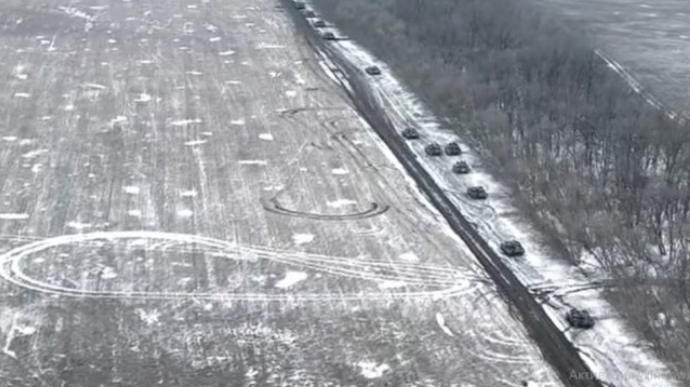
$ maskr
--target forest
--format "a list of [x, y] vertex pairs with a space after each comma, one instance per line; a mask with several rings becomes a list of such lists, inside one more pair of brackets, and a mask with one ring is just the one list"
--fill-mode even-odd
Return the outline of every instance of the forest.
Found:
[[620, 312], [653, 345], [659, 355], [681, 372], [690, 367], [690, 260], [690, 146], [689, 125], [650, 105], [596, 55], [594, 42], [572, 26], [549, 18], [519, 0], [315, 0], [316, 9], [350, 36], [391, 66], [396, 75], [438, 115], [450, 121], [461, 136], [470, 141], [491, 165], [491, 172], [513, 188], [517, 199], [542, 229], [550, 232], [572, 264], [580, 265], [584, 252], [594, 257], [613, 280], [607, 295]]

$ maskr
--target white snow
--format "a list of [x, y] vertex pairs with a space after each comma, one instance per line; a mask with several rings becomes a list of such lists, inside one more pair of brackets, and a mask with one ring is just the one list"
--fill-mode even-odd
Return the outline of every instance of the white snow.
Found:
[[325, 204], [330, 207], [335, 208], [340, 208], [348, 206], [357, 204], [357, 202], [353, 200], [345, 199], [340, 199], [333, 201], [329, 201]]
[[15, 136], [6, 136], [2, 137], [2, 140], [6, 142], [13, 142], [17, 140], [18, 138]]
[[138, 314], [142, 321], [143, 321], [148, 325], [150, 325], [158, 322], [159, 320], [160, 314], [158, 310], [146, 311], [142, 309], [138, 308], [140, 309], [136, 309], [137, 314]]
[[29, 159], [34, 158], [40, 155], [48, 152], [48, 150], [46, 149], [39, 149], [37, 150], [36, 150], [28, 152], [27, 153], [22, 155], [22, 159], [23, 158]]
[[360, 367], [361, 373], [364, 377], [368, 379], [372, 379], [381, 377], [385, 373], [390, 370], [390, 367], [386, 364], [377, 365], [375, 362], [369, 361], [361, 361], [356, 364]]
[[118, 275], [112, 267], [107, 266], [105, 267], [104, 267], [102, 272], [101, 274], [101, 278], [104, 279], [113, 279], [118, 277]]
[[444, 316], [440, 313], [436, 313], [436, 319], [437, 323], [439, 326], [443, 331], [445, 333], [450, 336], [454, 336], [453, 332], [449, 329], [445, 322], [445, 320]]
[[186, 198], [196, 197], [197, 195], [197, 191], [193, 190], [188, 190], [180, 193], [180, 196]]
[[141, 93], [139, 97], [133, 101], [136, 101], [134, 102], [145, 103], [151, 101], [152, 98], [151, 95], [150, 95], [146, 93]]
[[285, 92], [286, 96], [289, 97], [295, 97], [297, 96], [297, 92], [293, 90], [289, 90]]
[[35, 327], [24, 325], [14, 325], [14, 333], [22, 336], [26, 336], [31, 335], [37, 332], [37, 330]]
[[307, 273], [303, 272], [293, 271], [289, 271], [285, 273], [285, 277], [276, 283], [275, 288], [286, 289], [308, 278]]
[[221, 37], [212, 37], [208, 39], [210, 40], [208, 41], [213, 42], [217, 42], [221, 40]]
[[344, 175], [349, 174], [349, 171], [347, 169], [341, 168], [336, 168], [331, 170], [332, 174], [337, 175]]
[[230, 123], [232, 125], [243, 125], [245, 124], [245, 120], [243, 119], [238, 119], [234, 120], [231, 120]]
[[128, 215], [134, 217], [139, 218], [143, 215], [142, 214], [141, 210], [133, 209], [128, 211]]
[[407, 262], [411, 262], [415, 263], [420, 261], [419, 257], [414, 253], [412, 252], [405, 252], [407, 253], [400, 254], [399, 257], [402, 260]]
[[188, 146], [193, 146], [202, 145], [207, 143], [207, 140], [192, 140], [194, 141], [189, 141], [185, 142], [185, 145]]
[[377, 283], [377, 286], [381, 289], [393, 289], [403, 287], [407, 285], [408, 284], [402, 281], [392, 280], [384, 280], [386, 281], [381, 281]]
[[29, 218], [29, 215], [25, 213], [0, 213], [0, 220], [25, 220]]
[[313, 241], [315, 237], [313, 234], [303, 233], [301, 234], [293, 234], [292, 238], [295, 244], [300, 245], [312, 242]]
[[19, 98], [21, 98], [26, 99], [31, 97], [32, 96], [28, 93], [20, 92], [14, 94], [14, 97]]
[[76, 221], [72, 221], [68, 223], [67, 222], [66, 226], [77, 230], [82, 230], [91, 227], [91, 224], [87, 223], [83, 223]]
[[238, 164], [243, 165], [267, 165], [267, 161], [265, 160], [240, 160], [239, 159]]
[[181, 127], [196, 123], [200, 123], [204, 122], [200, 119], [187, 119], [183, 120], [176, 120], [171, 122], [170, 125], [174, 127]]
[[125, 193], [132, 195], [136, 195], [140, 193], [140, 188], [135, 186], [127, 186], [123, 188]]
[[177, 211], [177, 215], [180, 217], [187, 218], [193, 216], [193, 211], [188, 209], [182, 209]]
[[273, 135], [270, 133], [262, 133], [258, 135], [259, 139], [266, 141], [273, 141], [274, 139]]
[[220, 56], [229, 56], [235, 54], [235, 51], [231, 50], [227, 50], [229, 51], [224, 51], [219, 53]]

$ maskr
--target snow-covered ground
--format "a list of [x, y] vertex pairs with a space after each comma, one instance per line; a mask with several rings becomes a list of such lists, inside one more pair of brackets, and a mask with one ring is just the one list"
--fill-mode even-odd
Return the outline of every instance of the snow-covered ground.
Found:
[[[583, 358], [599, 379], [617, 386], [661, 387], [680, 386], [668, 368], [657, 359], [651, 350], [644, 348], [639, 337], [629, 329], [603, 295], [600, 289], [592, 289], [591, 282], [577, 269], [554, 257], [555, 252], [539, 243], [540, 235], [529, 221], [522, 217], [512, 203], [510, 191], [483, 169], [481, 159], [457, 135], [453, 129], [445, 126], [413, 95], [396, 79], [389, 68], [353, 41], [343, 40], [332, 43], [350, 62], [360, 68], [375, 64], [382, 69], [383, 75], [371, 78], [371, 89], [381, 105], [385, 108], [389, 118], [399, 131], [411, 126], [419, 128], [421, 139], [410, 143], [410, 147], [428, 171], [469, 221], [475, 224], [480, 234], [497, 249], [502, 240], [518, 239], [528, 251], [523, 258], [506, 258], [506, 262], [525, 285], [538, 290], [548, 297], [544, 307], [557, 325], [561, 327], [580, 351]], [[598, 322], [593, 329], [585, 331], [570, 330], [563, 314], [571, 307], [587, 308]], [[460, 143], [464, 151], [462, 156], [430, 158], [424, 154], [424, 146], [433, 142], [444, 144], [453, 141]], [[470, 186], [484, 186], [491, 196], [485, 201], [473, 201], [464, 194]], [[454, 175], [450, 170], [453, 163], [461, 159], [467, 161], [473, 169], [469, 175]], [[342, 36], [336, 29], [331, 28], [337, 35]]]

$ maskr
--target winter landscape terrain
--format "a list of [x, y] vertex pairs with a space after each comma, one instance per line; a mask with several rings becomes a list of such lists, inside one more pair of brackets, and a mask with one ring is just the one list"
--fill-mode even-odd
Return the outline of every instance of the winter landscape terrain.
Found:
[[543, 386], [562, 385], [469, 251], [417, 189], [390, 152], [331, 81], [282, 8], [273, 0], [39, 1], [8, 0], [0, 4], [0, 68], [5, 75], [0, 96], [3, 121], [0, 130], [0, 378], [3, 386], [439, 386], [519, 386], [522, 379]]
[[565, 17], [593, 37], [604, 51], [612, 56], [646, 89], [672, 110], [685, 115], [689, 107], [687, 102], [690, 95], [690, 30], [688, 26], [690, 19], [690, 7], [685, 0], [660, 0], [656, 1], [630, 0], [531, 0], [540, 6], [540, 10], [557, 17]]

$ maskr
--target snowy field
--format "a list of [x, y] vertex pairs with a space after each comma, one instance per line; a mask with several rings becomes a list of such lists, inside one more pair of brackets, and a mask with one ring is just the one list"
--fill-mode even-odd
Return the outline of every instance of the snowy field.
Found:
[[[385, 108], [392, 123], [400, 131], [408, 127], [419, 128], [421, 139], [410, 142], [410, 147], [429, 172], [470, 222], [475, 223], [479, 233], [497, 250], [502, 241], [518, 239], [528, 252], [523, 258], [506, 258], [507, 263], [525, 285], [542, 300], [544, 307], [556, 324], [562, 328], [581, 353], [583, 359], [599, 378], [616, 386], [651, 387], [681, 386], [670, 373], [625, 325], [618, 317], [611, 306], [603, 298], [599, 287], [595, 286], [576, 269], [553, 257], [555, 253], [539, 242], [542, 238], [528, 220], [520, 214], [511, 201], [510, 192], [483, 170], [482, 162], [452, 130], [433, 117], [425, 107], [395, 79], [390, 70], [353, 41], [343, 40], [332, 44], [352, 63], [361, 68], [375, 64], [383, 70], [383, 75], [371, 78], [371, 89], [381, 106]], [[570, 329], [564, 318], [564, 313], [573, 306], [590, 310], [597, 323], [593, 330], [583, 331]], [[458, 141], [465, 152], [462, 156], [431, 158], [425, 155], [424, 146], [437, 141], [442, 145], [452, 141]], [[465, 195], [466, 189], [473, 186], [484, 186], [489, 193], [489, 199], [485, 201], [473, 201]], [[467, 175], [455, 175], [450, 170], [453, 163], [459, 160], [466, 160], [473, 170]]]
[[6, 0], [0, 6], [0, 70], [4, 75], [0, 92], [0, 186], [0, 383], [3, 387], [284, 386], [410, 386], [511, 387], [529, 379], [544, 387], [561, 386], [520, 324], [515, 321], [474, 258], [413, 185], [389, 151], [360, 118], [295, 31], [285, 11], [272, 0], [161, 0], [151, 1], [117, 0], [46, 1]]
[[600, 49], [621, 64], [640, 85], [677, 113], [688, 114], [690, 95], [690, 2], [683, 0], [531, 0], [540, 6], [541, 10], [559, 17], [565, 17], [593, 37]]

